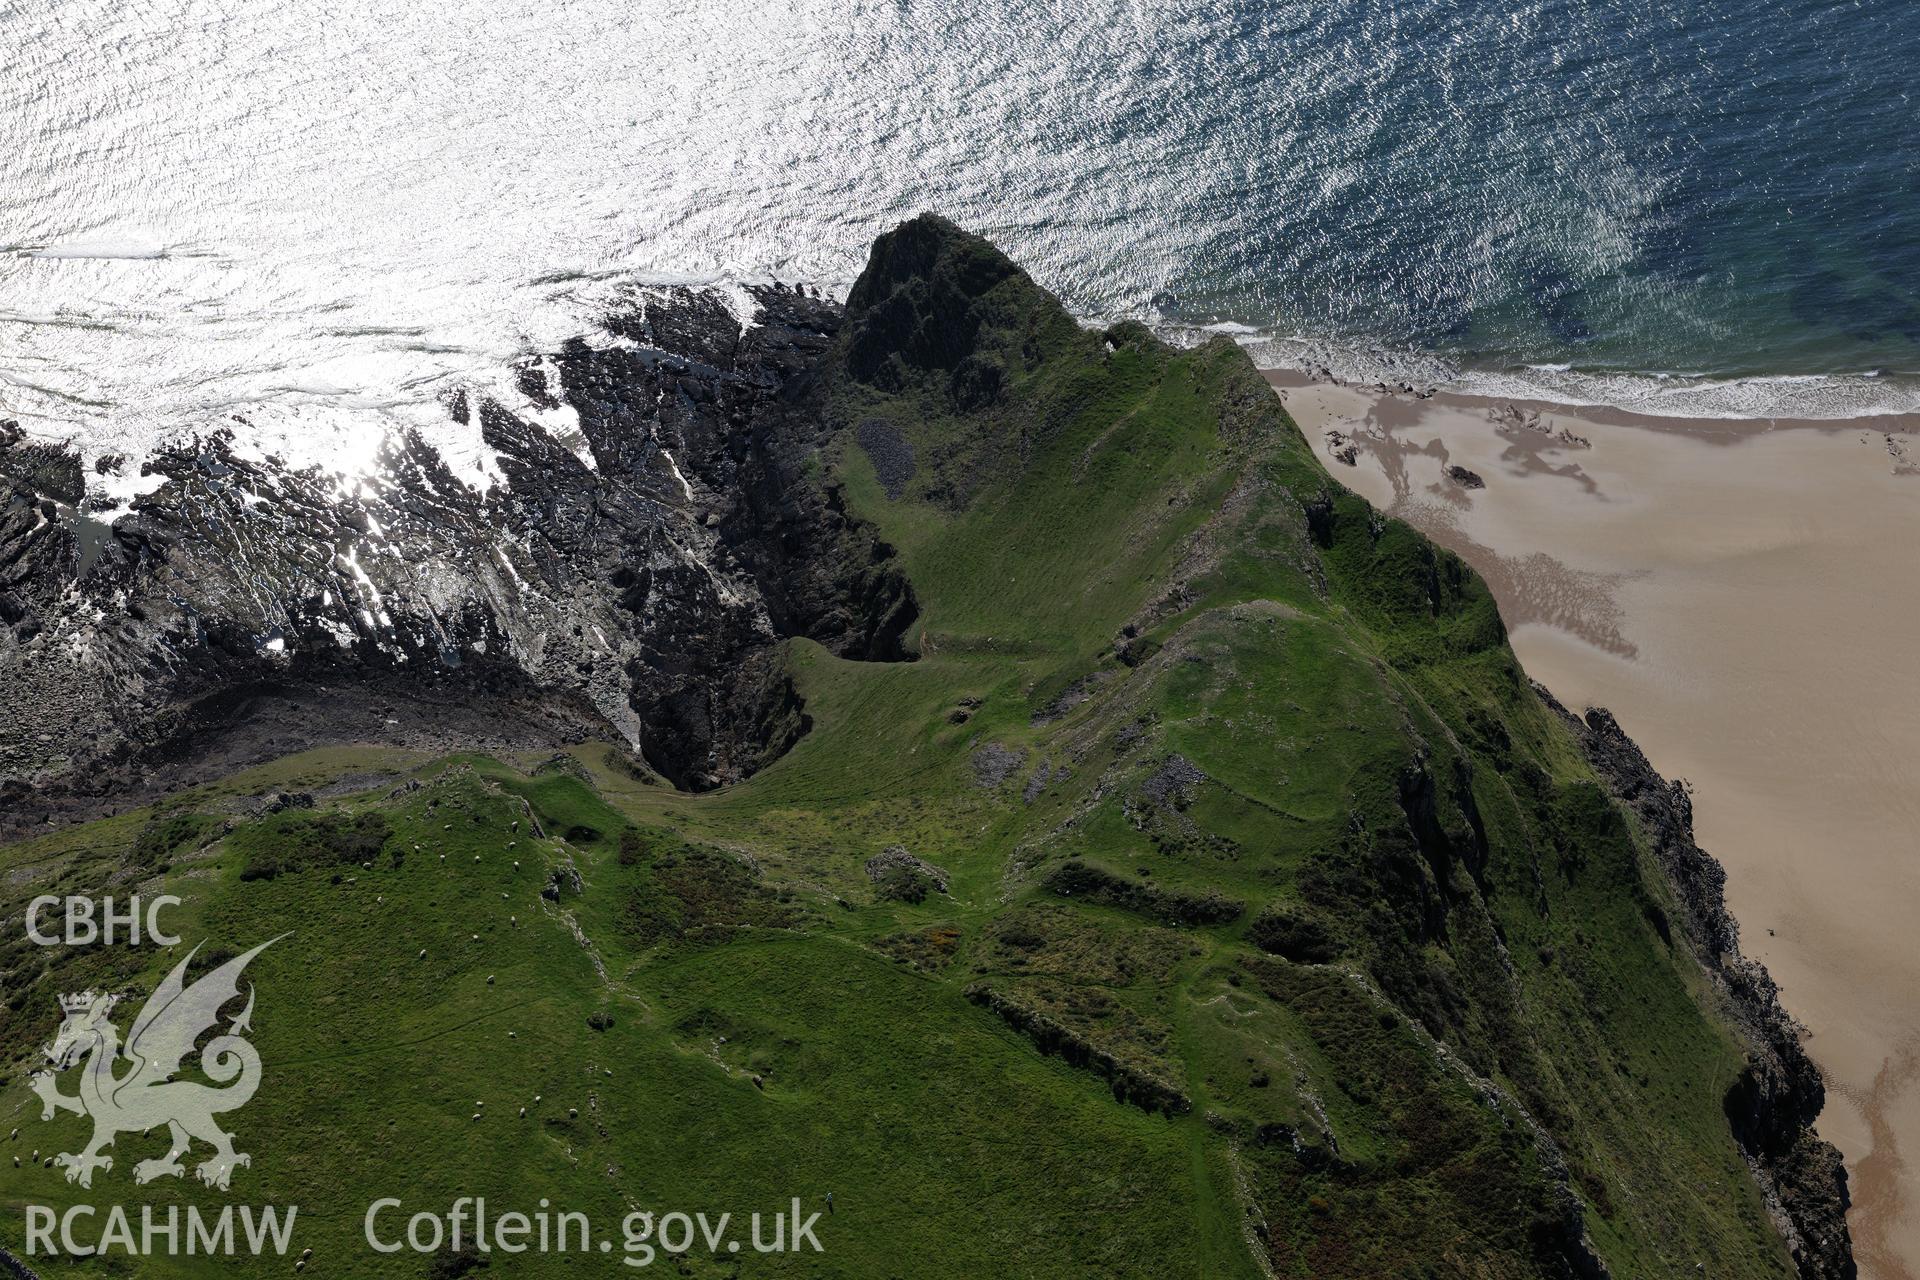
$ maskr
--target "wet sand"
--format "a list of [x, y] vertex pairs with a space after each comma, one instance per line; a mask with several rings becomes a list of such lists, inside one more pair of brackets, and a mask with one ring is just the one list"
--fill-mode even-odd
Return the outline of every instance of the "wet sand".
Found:
[[1847, 1156], [1854, 1206], [1849, 1217], [1862, 1274], [1872, 1280], [1920, 1280], [1920, 645], [1920, 420], [1887, 418], [1823, 423], [1683, 420], [1447, 395], [1388, 394], [1272, 374], [1284, 401], [1335, 477], [1469, 559], [1494, 588], [1523, 666], [1572, 708], [1608, 706], [1662, 772], [1694, 784], [1698, 840], [1728, 869], [1728, 903], [1742, 927], [1743, 949], [1769, 966], [1830, 1085], [1819, 1130]]

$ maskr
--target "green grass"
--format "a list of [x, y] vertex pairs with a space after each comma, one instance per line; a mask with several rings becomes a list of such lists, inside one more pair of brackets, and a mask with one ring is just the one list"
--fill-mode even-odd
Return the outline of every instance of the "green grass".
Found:
[[[819, 1256], [681, 1259], [686, 1274], [1145, 1276], [1529, 1276], [1549, 1271], [1569, 1196], [1614, 1275], [1786, 1276], [1791, 1270], [1720, 1112], [1742, 1056], [1682, 938], [1664, 942], [1652, 921], [1669, 896], [1639, 839], [1517, 670], [1487, 590], [1454, 559], [1332, 484], [1242, 354], [1225, 341], [1177, 354], [1127, 329], [1082, 332], [1022, 276], [987, 272], [968, 369], [899, 363], [874, 383], [837, 376], [827, 411], [838, 425], [885, 415], [922, 462], [906, 494], [889, 501], [843, 430], [820, 468], [900, 552], [923, 608], [912, 664], [858, 664], [793, 641], [786, 659], [815, 727], [793, 750], [744, 784], [701, 795], [673, 792], [605, 744], [547, 760], [315, 752], [167, 802], [0, 851], [0, 898], [11, 913], [34, 892], [177, 892], [181, 933], [233, 951], [290, 930], [254, 967], [266, 1085], [230, 1122], [258, 1159], [235, 1183], [241, 1199], [301, 1205], [299, 1237], [323, 1275], [426, 1274], [425, 1259], [376, 1260], [357, 1244], [361, 1209], [379, 1194], [429, 1209], [478, 1193], [504, 1209], [547, 1198], [611, 1224], [631, 1207], [747, 1212], [836, 1195]], [[6, 939], [0, 1123], [43, 1151], [73, 1149], [80, 1122], [41, 1123], [23, 1079], [55, 1022], [57, 990], [152, 984], [168, 958], [143, 952], [44, 953]], [[867, 881], [865, 861], [895, 843], [950, 873], [949, 890], [908, 902]], [[0, 1166], [0, 1200], [58, 1205], [77, 1194], [54, 1170]], [[1313, 921], [1323, 964], [1268, 954], [1279, 919]], [[91, 1196], [218, 1204], [194, 1186], [133, 1191], [121, 1164]], [[1120, 1101], [1124, 1077], [1161, 1081], [1188, 1104], [1168, 1114]], [[322, 788], [319, 810], [251, 818], [249, 796]], [[989, 745], [1020, 759], [1003, 786], [982, 787], [976, 764]], [[527, 1256], [509, 1274], [575, 1274], [588, 1261]], [[1062, 892], [1074, 860], [1107, 876], [1110, 892]], [[1036, 717], [1071, 686], [1089, 694], [1059, 716]], [[201, 1275], [190, 1264], [152, 1262], [139, 1275]], [[1245, 910], [1196, 913], [1181, 904], [1226, 899]], [[123, 1138], [127, 1164], [158, 1141]], [[284, 1275], [278, 1260], [231, 1269]]]

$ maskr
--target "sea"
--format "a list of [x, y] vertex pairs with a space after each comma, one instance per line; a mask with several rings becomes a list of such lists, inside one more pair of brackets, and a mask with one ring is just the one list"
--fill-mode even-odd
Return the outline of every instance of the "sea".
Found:
[[1229, 332], [1264, 364], [1689, 416], [1846, 418], [1920, 411], [1920, 23], [1909, 0], [1210, 0], [960, 4], [897, 0], [279, 0], [0, 0], [0, 415], [98, 458], [217, 428], [292, 460], [346, 466], [392, 430], [421, 430], [458, 461], [477, 448], [442, 407], [458, 388], [511, 396], [510, 363], [595, 329], [598, 316], [652, 284], [710, 283], [751, 313], [743, 286], [773, 279], [844, 291], [878, 232], [929, 209], [992, 237], [1089, 323], [1140, 317], [1177, 340]]

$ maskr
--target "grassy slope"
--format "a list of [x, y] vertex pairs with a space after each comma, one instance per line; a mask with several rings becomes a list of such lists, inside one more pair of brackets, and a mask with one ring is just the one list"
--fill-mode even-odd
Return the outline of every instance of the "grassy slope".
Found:
[[[1331, 485], [1242, 355], [1226, 342], [1175, 354], [1133, 332], [1085, 334], [978, 242], [946, 238], [926, 307], [963, 307], [979, 334], [836, 384], [832, 411], [847, 423], [881, 415], [913, 443], [920, 470], [892, 501], [846, 433], [822, 473], [900, 549], [925, 611], [915, 664], [855, 665], [797, 643], [790, 660], [816, 726], [793, 752], [744, 786], [695, 797], [650, 783], [610, 748], [544, 761], [372, 761], [419, 777], [326, 802], [384, 814], [393, 831], [376, 866], [315, 867], [242, 882], [243, 867], [291, 843], [285, 818], [192, 834], [162, 872], [131, 865], [146, 813], [63, 832], [0, 854], [8, 912], [33, 892], [164, 885], [190, 898], [189, 936], [235, 948], [293, 928], [257, 965], [263, 1093], [229, 1122], [259, 1159], [235, 1184], [245, 1200], [301, 1204], [301, 1237], [329, 1275], [423, 1274], [357, 1248], [359, 1209], [384, 1193], [426, 1208], [479, 1192], [501, 1206], [548, 1198], [611, 1222], [629, 1205], [747, 1211], [836, 1194], [820, 1257], [686, 1260], [692, 1274], [1259, 1275], [1261, 1254], [1284, 1276], [1531, 1276], [1550, 1266], [1552, 1223], [1570, 1187], [1613, 1274], [1755, 1277], [1789, 1272], [1719, 1109], [1740, 1058], [1680, 941], [1662, 942], [1658, 876], [1516, 669], [1486, 590], [1451, 559]], [[78, 1121], [41, 1124], [22, 1075], [54, 1024], [55, 990], [157, 978], [164, 957], [119, 951], [52, 957], [7, 940], [0, 1124], [44, 1152], [73, 1149]], [[89, 1197], [48, 1169], [0, 1167], [7, 1202], [216, 1200], [189, 1186], [134, 1192], [125, 1166], [150, 1151], [131, 1137]], [[949, 891], [916, 904], [878, 899], [862, 864], [895, 843], [951, 872]], [[239, 795], [368, 766], [336, 756], [302, 758], [172, 802], [181, 811], [226, 813]], [[1319, 927], [1330, 960], [1296, 963], [1253, 945], [1252, 921], [1277, 904]], [[1120, 1102], [1088, 1053], [1189, 1102], [1170, 1116]], [[1139, 889], [1098, 902], [1047, 887], [1070, 858]], [[1046, 1054], [985, 1002], [989, 996], [1044, 1017], [1068, 1052]], [[1228, 924], [1182, 925], [1178, 905], [1210, 890], [1246, 905]], [[1021, 757], [1010, 781], [982, 787], [975, 763], [989, 743]], [[550, 867], [571, 861], [585, 890], [541, 900]], [[1402, 798], [1425, 781], [1432, 821], [1419, 839]], [[1090, 695], [1053, 719], [1035, 715], [1091, 674]], [[518, 1259], [513, 1274], [560, 1274], [577, 1262]], [[510, 830], [525, 800], [550, 835]]]

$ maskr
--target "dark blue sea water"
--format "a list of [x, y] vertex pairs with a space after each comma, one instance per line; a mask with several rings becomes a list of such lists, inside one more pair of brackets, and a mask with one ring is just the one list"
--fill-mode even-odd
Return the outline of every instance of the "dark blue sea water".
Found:
[[[930, 63], [965, 49], [974, 67], [934, 100], [978, 154], [949, 173], [908, 172], [897, 204], [947, 207], [1007, 240], [1074, 304], [1092, 313], [1158, 307], [1167, 318], [1432, 354], [1457, 367], [1516, 370], [1565, 364], [1598, 380], [1535, 377], [1572, 391], [1645, 400], [1664, 389], [1610, 374], [1689, 374], [1717, 379], [1920, 371], [1920, 9], [1890, 0], [1756, 4], [1695, 0], [1520, 3], [1240, 3], [1169, 12], [1047, 12], [915, 36]], [[1682, 396], [1695, 407], [1732, 412], [1913, 403], [1908, 391], [1792, 382]]]
[[1405, 0], [942, 4], [903, 0], [801, 0], [775, 7], [706, 0], [359, 0], [355, 3], [69, 0], [0, 7], [0, 414], [104, 452], [241, 414], [278, 447], [320, 457], [396, 423], [444, 422], [437, 398], [456, 386], [495, 385], [506, 360], [578, 332], [634, 281], [797, 279], [844, 287], [874, 234], [919, 209], [936, 209], [993, 236], [1086, 318], [1144, 315], [1174, 333], [1226, 326], [1266, 360], [1681, 412], [1831, 416], [1920, 409], [1920, 14], [1907, 0], [1480, 2]]
[[1176, 182], [1163, 185], [1195, 233], [1165, 278], [1184, 315], [1431, 351], [1474, 366], [1570, 365], [1589, 373], [1683, 372], [1727, 376], [1920, 371], [1920, 108], [1912, 94], [1920, 53], [1920, 11], [1899, 3], [1619, 1], [1615, 3], [1238, 5], [1234, 14], [1176, 27], [1170, 47], [1146, 61], [1172, 82], [1127, 104], [1106, 127], [1116, 153], [1132, 138], [1155, 135]]

